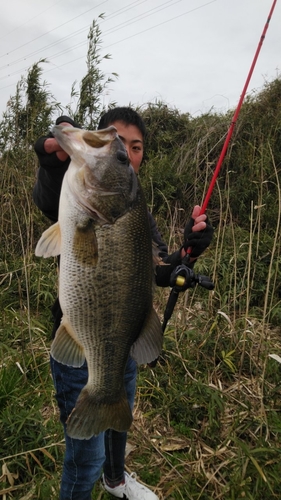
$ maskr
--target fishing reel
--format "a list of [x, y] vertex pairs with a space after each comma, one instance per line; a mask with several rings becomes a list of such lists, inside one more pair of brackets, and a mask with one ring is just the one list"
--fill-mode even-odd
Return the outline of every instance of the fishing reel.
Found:
[[[189, 288], [193, 288], [197, 284], [208, 290], [214, 290], [214, 284], [209, 277], [199, 274], [195, 274], [193, 270], [185, 265], [186, 264], [181, 264], [175, 268], [170, 277], [170, 285], [172, 288], [170, 294], [164, 313], [164, 317], [162, 327], [163, 334], [171, 316], [178, 298], [179, 293], [184, 291]], [[160, 363], [166, 363], [162, 353], [157, 359], [147, 364], [150, 368], [154, 368], [159, 359]]]
[[197, 284], [208, 290], [214, 290], [214, 284], [209, 277], [199, 274], [195, 274], [193, 270], [182, 263], [181, 265], [177, 266], [171, 274], [170, 279], [170, 286], [175, 289], [175, 292], [179, 293], [179, 292], [187, 290], [188, 288], [192, 288]]
[[164, 314], [164, 321], [162, 327], [164, 333], [167, 323], [171, 316], [176, 303], [178, 298], [179, 293], [193, 287], [197, 284], [208, 290], [214, 290], [214, 284], [209, 277], [199, 274], [195, 274], [193, 270], [185, 265], [186, 264], [181, 264], [175, 268], [170, 277], [170, 285], [172, 288], [166, 307]]

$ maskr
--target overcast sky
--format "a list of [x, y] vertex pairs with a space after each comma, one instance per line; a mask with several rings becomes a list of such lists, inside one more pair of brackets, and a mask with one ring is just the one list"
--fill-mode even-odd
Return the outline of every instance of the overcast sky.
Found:
[[[70, 91], [74, 80], [79, 82], [86, 72], [87, 37], [92, 20], [104, 13], [106, 18], [98, 23], [102, 32], [101, 55], [111, 53], [111, 59], [102, 63], [101, 70], [107, 74], [114, 72], [119, 74], [118, 80], [111, 84], [104, 98], [105, 105], [114, 100], [120, 105], [144, 105], [157, 99], [163, 101], [169, 106], [196, 116], [213, 109], [223, 113], [237, 105], [272, 5], [273, 0], [97, 0], [23, 0], [9, 0], [1, 11], [0, 26], [0, 114], [4, 112], [9, 97], [15, 94], [16, 85], [22, 75], [26, 75], [28, 68], [42, 57], [50, 61], [43, 65], [43, 76], [56, 100], [64, 106], [70, 102]], [[280, 75], [281, 61], [281, 0], [277, 1], [248, 89], [248, 94], [259, 92], [266, 81], [271, 81]]]

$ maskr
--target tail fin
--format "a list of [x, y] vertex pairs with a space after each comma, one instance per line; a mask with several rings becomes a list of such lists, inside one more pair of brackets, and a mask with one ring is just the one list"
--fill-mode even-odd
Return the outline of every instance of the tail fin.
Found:
[[119, 399], [111, 403], [108, 397], [102, 398], [98, 394], [88, 390], [87, 386], [85, 386], [79, 396], [75, 407], [67, 419], [67, 434], [71, 437], [77, 439], [89, 439], [93, 436], [108, 429], [113, 429], [120, 432], [126, 431], [129, 429], [133, 419], [132, 413], [124, 390]]

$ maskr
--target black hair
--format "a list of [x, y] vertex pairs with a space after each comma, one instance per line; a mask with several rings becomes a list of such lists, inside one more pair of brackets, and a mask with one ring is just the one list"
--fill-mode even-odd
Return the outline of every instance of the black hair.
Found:
[[135, 125], [139, 129], [145, 139], [146, 132], [146, 128], [143, 120], [139, 114], [135, 110], [130, 107], [116, 107], [111, 109], [110, 109], [101, 116], [98, 126], [98, 129], [106, 128], [116, 121], [121, 121], [128, 125]]

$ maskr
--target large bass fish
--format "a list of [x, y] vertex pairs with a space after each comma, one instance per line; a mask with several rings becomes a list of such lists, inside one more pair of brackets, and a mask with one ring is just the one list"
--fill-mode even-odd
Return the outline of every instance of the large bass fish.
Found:
[[67, 432], [72, 438], [87, 439], [109, 428], [119, 431], [128, 430], [133, 419], [124, 388], [124, 373], [129, 353], [139, 364], [154, 361], [162, 349], [162, 327], [152, 304], [153, 272], [151, 233], [145, 199], [137, 177], [128, 160], [126, 150], [114, 126], [98, 131], [85, 131], [71, 127], [55, 126], [52, 131], [59, 144], [71, 157], [70, 165], [64, 177], [61, 191], [58, 222], [44, 232], [36, 246], [35, 255], [46, 257], [60, 255], [59, 286], [59, 296], [63, 317], [51, 347], [51, 354], [58, 362], [79, 368], [86, 359], [88, 367], [88, 382], [81, 392], [74, 408], [67, 421]]

